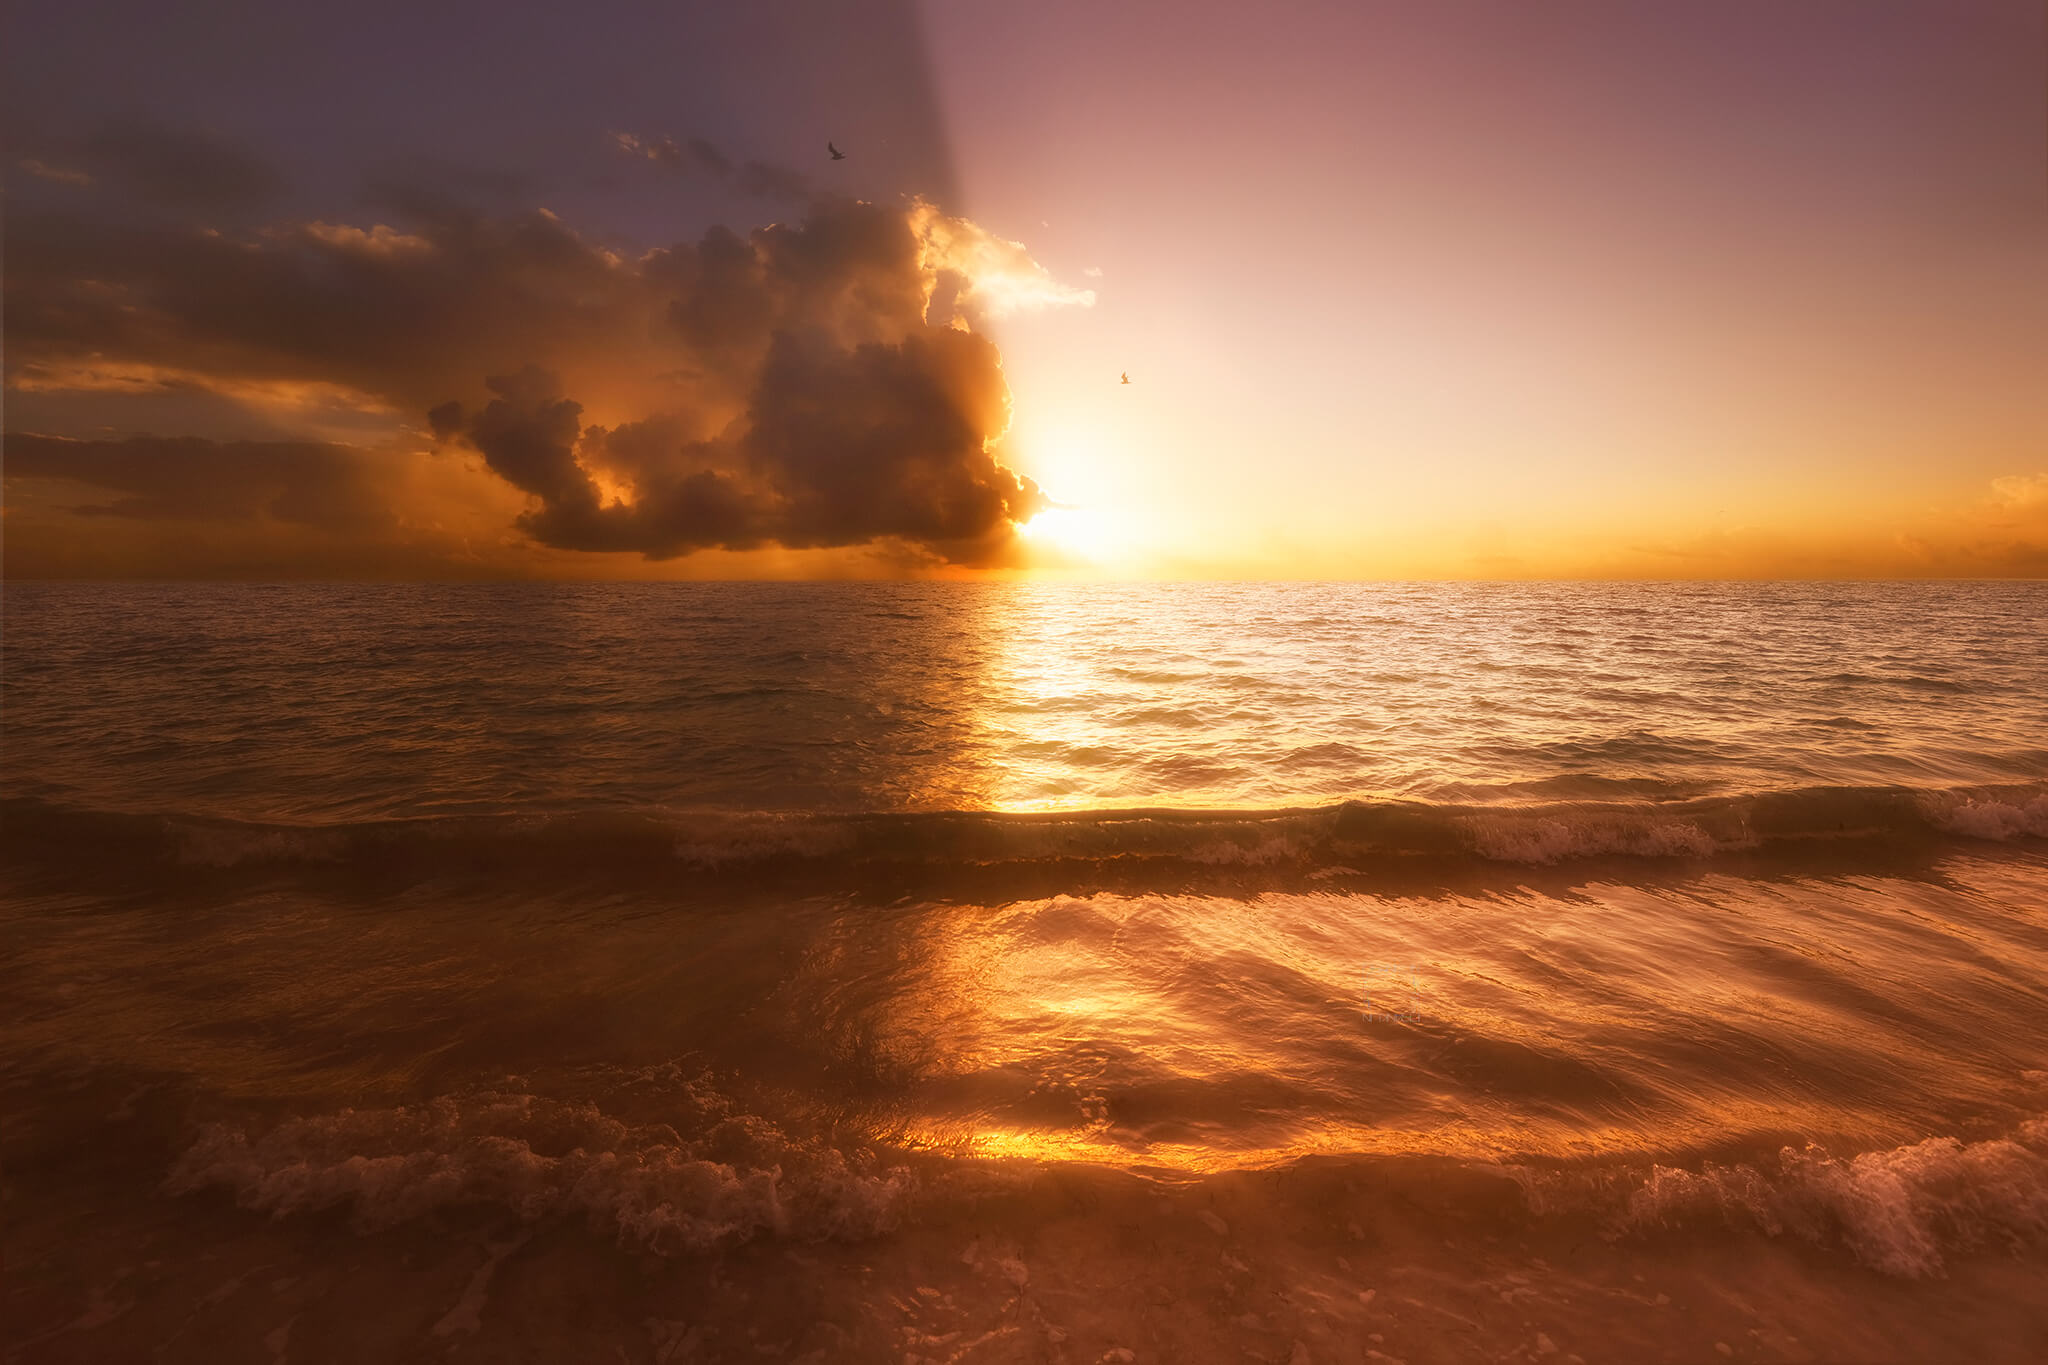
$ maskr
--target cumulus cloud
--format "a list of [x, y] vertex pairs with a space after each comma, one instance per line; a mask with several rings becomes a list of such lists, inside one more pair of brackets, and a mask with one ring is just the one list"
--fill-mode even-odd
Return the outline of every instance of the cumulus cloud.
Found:
[[1024, 244], [999, 237], [967, 219], [946, 215], [929, 203], [919, 202], [911, 210], [910, 223], [919, 241], [923, 268], [938, 277], [951, 277], [959, 285], [956, 306], [985, 318], [1000, 318], [1015, 312], [1068, 307], [1092, 307], [1096, 300], [1094, 291], [1064, 286], [1032, 258]]
[[[667, 319], [702, 371], [745, 386], [745, 409], [713, 437], [692, 436], [705, 425], [681, 411], [657, 414], [613, 427], [580, 425], [581, 410], [552, 373], [535, 366], [487, 381], [493, 398], [471, 417], [456, 400], [429, 413], [437, 435], [462, 437], [482, 453], [492, 469], [540, 501], [520, 522], [538, 541], [561, 548], [632, 551], [662, 559], [709, 547], [744, 549], [772, 542], [791, 548], [849, 546], [891, 538], [952, 562], [981, 563], [1001, 557], [1011, 528], [1045, 505], [1037, 485], [998, 464], [989, 447], [1008, 425], [1009, 398], [995, 347], [983, 336], [929, 320], [930, 272], [909, 220], [866, 204], [843, 204], [822, 210], [798, 228], [770, 227], [743, 240], [726, 233], [709, 237], [695, 281], [671, 300]], [[608, 476], [616, 493], [608, 499], [598, 476]]]
[[[475, 450], [487, 471], [529, 499], [516, 528], [540, 546], [667, 559], [705, 549], [877, 547], [924, 562], [993, 563], [1008, 554], [1013, 528], [1044, 504], [1037, 487], [1000, 463], [993, 449], [1008, 426], [1009, 397], [996, 348], [971, 325], [1014, 309], [1086, 305], [1093, 295], [1062, 288], [1018, 246], [916, 202], [906, 210], [838, 198], [813, 202], [802, 219], [739, 233], [724, 228], [632, 257], [587, 240], [544, 210], [500, 217], [450, 210], [395, 224], [287, 223], [247, 232], [30, 214], [10, 228], [8, 383], [18, 397], [40, 402], [77, 389], [108, 405], [198, 388], [227, 402], [266, 394], [273, 423], [316, 394], [324, 408], [346, 397], [392, 441]], [[152, 466], [135, 452], [74, 443], [39, 446], [9, 476], [77, 478], [118, 496], [77, 506], [93, 516], [200, 516], [202, 508], [179, 500], [172, 470], [245, 488], [209, 508], [259, 509], [271, 519], [329, 496], [341, 507], [351, 495], [334, 457], [232, 445], [161, 447]]]

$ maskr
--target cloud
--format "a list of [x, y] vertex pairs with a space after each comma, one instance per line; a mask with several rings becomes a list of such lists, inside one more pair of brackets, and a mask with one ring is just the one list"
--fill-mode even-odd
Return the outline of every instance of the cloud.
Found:
[[[1035, 485], [998, 462], [1010, 401], [997, 350], [972, 324], [1013, 309], [1086, 305], [1093, 295], [1062, 288], [1019, 246], [916, 202], [907, 209], [823, 198], [799, 220], [738, 233], [725, 228], [632, 257], [585, 239], [546, 210], [492, 217], [442, 202], [432, 213], [387, 224], [283, 223], [237, 234], [172, 223], [101, 221], [40, 210], [11, 225], [7, 361], [14, 411], [61, 412], [57, 399], [92, 404], [103, 428], [205, 398], [251, 415], [249, 434], [276, 434], [317, 411], [325, 434], [395, 448], [432, 439], [482, 455], [481, 469], [528, 499], [515, 528], [537, 547], [669, 559], [706, 550], [870, 548], [919, 563], [994, 564], [1010, 556], [1014, 527], [1046, 503]], [[113, 447], [45, 448], [14, 474], [80, 479], [118, 495], [84, 507], [89, 517], [306, 516], [323, 496], [362, 511], [341, 455], [231, 442], [157, 448], [158, 463]], [[177, 477], [223, 485], [180, 501]]]
[[384, 256], [432, 250], [432, 243], [425, 237], [399, 232], [386, 225], [379, 224], [367, 230], [348, 225], [315, 221], [305, 225], [304, 231], [312, 238], [340, 251], [377, 256]]
[[1991, 485], [1993, 502], [2001, 508], [2017, 511], [2048, 507], [2048, 472], [2029, 475], [2016, 475], [2003, 477], [1993, 480]]
[[64, 508], [73, 514], [147, 520], [247, 520], [259, 517], [339, 531], [358, 530], [392, 520], [389, 508], [375, 491], [360, 452], [342, 446], [304, 442], [216, 442], [192, 438], [139, 437], [120, 441], [82, 441], [12, 433], [5, 437], [6, 477], [59, 480], [85, 486], [102, 497]]
[[736, 163], [708, 141], [695, 137], [679, 142], [669, 135], [647, 140], [626, 132], [614, 132], [609, 136], [621, 151], [679, 172], [704, 175], [744, 195], [802, 201], [812, 197], [808, 179], [796, 171], [751, 159]]
[[405, 231], [382, 223], [354, 230], [328, 223], [281, 224], [245, 234], [125, 219], [109, 221], [61, 213], [19, 214], [10, 223], [7, 299], [9, 377], [121, 366], [207, 376], [213, 383], [316, 383], [348, 388], [414, 412], [485, 373], [560, 359], [637, 374], [659, 315], [664, 256], [629, 264], [591, 245], [544, 211], [503, 218], [450, 215]]
[[82, 158], [124, 189], [145, 200], [183, 208], [247, 207], [269, 198], [283, 187], [283, 179], [271, 166], [234, 143], [200, 130], [175, 127], [137, 117], [106, 121], [85, 138], [79, 148]]
[[476, 456], [454, 459], [404, 447], [373, 448], [312, 441], [216, 441], [187, 437], [72, 440], [12, 432], [5, 438], [6, 572], [10, 577], [121, 578], [497, 578], [576, 571], [534, 548], [512, 528], [521, 496], [484, 470]]
[[[826, 326], [773, 330], [743, 417], [715, 440], [691, 440], [686, 423], [666, 414], [613, 428], [579, 425], [581, 406], [563, 396], [555, 376], [535, 367], [487, 381], [494, 398], [472, 417], [453, 401], [429, 413], [437, 435], [460, 436], [482, 453], [491, 469], [539, 501], [519, 522], [540, 543], [563, 549], [636, 552], [658, 560], [709, 548], [745, 550], [770, 542], [793, 549], [852, 546], [892, 539], [945, 563], [989, 564], [1006, 558], [1014, 526], [1047, 505], [1035, 483], [999, 465], [987, 447], [1007, 424], [1009, 400], [994, 345], [975, 333], [918, 323], [897, 340], [844, 340]], [[749, 332], [758, 310], [742, 309], [739, 330]], [[618, 493], [608, 498], [597, 472], [608, 472]]]
[[34, 158], [24, 158], [17, 163], [20, 168], [30, 175], [42, 180], [79, 187], [90, 186], [94, 181], [90, 174], [76, 170], [52, 166]]
[[1094, 291], [1064, 286], [1032, 258], [1024, 244], [998, 237], [967, 219], [947, 215], [922, 200], [913, 206], [909, 222], [919, 241], [921, 266], [936, 276], [952, 276], [961, 283], [955, 306], [977, 317], [1000, 318], [1016, 312], [1069, 307], [1092, 307], [1097, 299]]

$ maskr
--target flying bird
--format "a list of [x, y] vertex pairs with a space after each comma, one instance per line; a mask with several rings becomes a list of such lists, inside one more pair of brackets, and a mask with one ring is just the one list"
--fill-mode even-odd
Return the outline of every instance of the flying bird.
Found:
[[1131, 382], [1127, 372], [1123, 372], [1121, 376], [1121, 383], [1128, 386]]
[[839, 150], [833, 142], [828, 141], [828, 151], [832, 160], [836, 161], [845, 159], [845, 154]]

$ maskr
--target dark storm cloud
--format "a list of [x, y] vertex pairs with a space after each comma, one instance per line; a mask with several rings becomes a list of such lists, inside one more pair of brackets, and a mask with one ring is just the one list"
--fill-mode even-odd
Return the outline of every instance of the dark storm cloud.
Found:
[[[487, 381], [494, 398], [465, 423], [459, 404], [441, 405], [431, 415], [437, 432], [460, 430], [493, 470], [541, 502], [519, 525], [543, 544], [565, 549], [638, 552], [649, 558], [671, 558], [704, 548], [749, 549], [771, 542], [791, 548], [839, 547], [890, 539], [918, 547], [931, 557], [962, 563], [985, 563], [1001, 556], [1011, 526], [1045, 505], [1036, 485], [995, 462], [984, 443], [1007, 417], [1007, 397], [993, 346], [983, 337], [950, 328], [927, 328], [898, 342], [843, 345], [822, 331], [775, 334], [744, 421], [720, 440], [693, 441], [670, 419], [579, 430], [580, 407], [563, 397], [553, 376], [535, 368]], [[599, 464], [632, 480], [633, 500], [607, 502], [586, 466]]]
[[[519, 525], [540, 542], [567, 550], [638, 551], [651, 558], [668, 558], [706, 547], [753, 548], [767, 541], [768, 489], [744, 486], [739, 476], [723, 468], [737, 453], [712, 444], [684, 442], [674, 424], [658, 420], [610, 430], [580, 427], [580, 405], [562, 397], [555, 376], [531, 366], [515, 375], [492, 377], [486, 384], [495, 397], [462, 426], [462, 433], [496, 473], [539, 500], [539, 507], [521, 516]], [[634, 503], [607, 502], [576, 453], [584, 442], [594, 448], [644, 446], [635, 465], [640, 483]], [[449, 404], [435, 410], [436, 429], [463, 421], [459, 405]]]
[[[1008, 426], [1008, 394], [995, 348], [981, 335], [926, 321], [925, 304], [940, 271], [921, 232], [932, 216], [850, 200], [817, 201], [803, 220], [739, 234], [726, 229], [629, 259], [586, 240], [543, 210], [508, 218], [452, 211], [399, 227], [295, 223], [247, 233], [27, 214], [14, 230], [7, 288], [9, 377], [20, 388], [54, 390], [147, 378], [287, 403], [304, 386], [339, 386], [368, 409], [415, 415], [439, 438], [472, 444], [494, 473], [535, 500], [519, 526], [544, 546], [669, 558], [707, 547], [841, 547], [900, 540], [928, 559], [987, 563], [1041, 503], [1036, 486], [999, 465], [987, 448]], [[100, 510], [128, 515], [200, 515], [199, 506], [295, 510], [320, 495], [313, 484], [276, 485], [278, 470], [241, 447], [219, 447], [202, 476], [195, 446], [183, 454], [195, 482], [247, 483], [246, 493], [215, 489], [181, 505], [165, 465], [73, 451], [72, 467], [127, 495]], [[346, 501], [347, 479], [332, 469], [332, 496]], [[47, 450], [18, 474], [52, 468]]]
[[152, 520], [245, 520], [263, 516], [296, 525], [351, 532], [391, 521], [390, 509], [371, 485], [359, 452], [346, 447], [306, 442], [217, 442], [191, 438], [138, 437], [120, 441], [79, 441], [10, 432], [4, 443], [7, 477], [61, 480], [84, 485], [104, 496], [66, 508], [74, 514]]
[[819, 201], [800, 225], [774, 225], [743, 236], [724, 228], [629, 260], [587, 240], [544, 210], [503, 217], [449, 211], [402, 228], [297, 223], [233, 234], [174, 224], [110, 222], [58, 212], [20, 213], [10, 222], [6, 295], [9, 373], [63, 371], [87, 362], [141, 365], [240, 379], [340, 384], [419, 411], [491, 373], [510, 373], [532, 362], [568, 375], [580, 370], [630, 377], [746, 367], [780, 328], [821, 327], [848, 341], [896, 337], [921, 326], [926, 281], [917, 240], [902, 212], [853, 200]]
[[752, 465], [772, 472], [787, 504], [778, 538], [789, 544], [834, 545], [885, 535], [971, 554], [991, 533], [1040, 510], [1037, 486], [996, 464], [984, 451], [984, 440], [1007, 423], [1008, 397], [995, 347], [981, 336], [948, 328], [929, 328], [893, 345], [872, 342], [845, 349], [814, 333], [777, 335], [756, 389], [745, 446]]
[[504, 220], [450, 215], [416, 233], [301, 223], [245, 234], [47, 214], [22, 214], [11, 224], [6, 291], [9, 372], [63, 372], [85, 362], [118, 362], [241, 380], [340, 384], [414, 409], [472, 381], [478, 371], [515, 366], [537, 355], [580, 348], [598, 357], [645, 338], [646, 324], [635, 315], [651, 276], [621, 266], [543, 212]]
[[[476, 552], [448, 573], [589, 572], [586, 561], [536, 542], [676, 554], [702, 544], [770, 544], [827, 520], [786, 510], [810, 495], [747, 451], [748, 413], [779, 334], [815, 331], [827, 347], [902, 346], [922, 327], [917, 265], [895, 210], [811, 205], [815, 180], [894, 205], [953, 202], [955, 178], [915, 0], [779, 0], [773, 5], [656, 5], [616, 0], [508, 13], [482, 0], [427, 6], [372, 0], [346, 13], [221, 1], [78, 0], [8, 10], [0, 115], [8, 130], [4, 362], [10, 427], [92, 440], [11, 460], [7, 555], [42, 572], [291, 574], [297, 561], [348, 574]], [[343, 522], [362, 513], [364, 488], [379, 490], [399, 528], [384, 540], [314, 530], [323, 499]], [[878, 214], [892, 238], [885, 270], [839, 254], [845, 221]], [[808, 274], [747, 228], [775, 215], [820, 258]], [[160, 444], [151, 463], [102, 438], [150, 432], [215, 440]], [[549, 402], [576, 412], [567, 468], [550, 457], [563, 443], [544, 419]], [[861, 554], [926, 562], [945, 551], [888, 541]], [[429, 453], [426, 414], [449, 400], [438, 429], [465, 450]], [[612, 128], [642, 137], [636, 165], [605, 137]], [[859, 154], [827, 173], [826, 136]], [[561, 389], [547, 401], [525, 379], [533, 366]], [[467, 431], [503, 403], [479, 430], [495, 455], [467, 449]], [[875, 524], [952, 525], [927, 511]]]

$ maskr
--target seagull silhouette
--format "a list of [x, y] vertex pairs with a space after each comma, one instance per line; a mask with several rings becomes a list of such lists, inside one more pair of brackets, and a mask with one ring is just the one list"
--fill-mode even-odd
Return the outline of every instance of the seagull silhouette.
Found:
[[845, 154], [838, 149], [834, 143], [828, 141], [828, 151], [832, 160], [836, 161], [845, 159]]
[[1121, 378], [1121, 383], [1127, 385], [1131, 383], [1127, 372], [1123, 372]]

